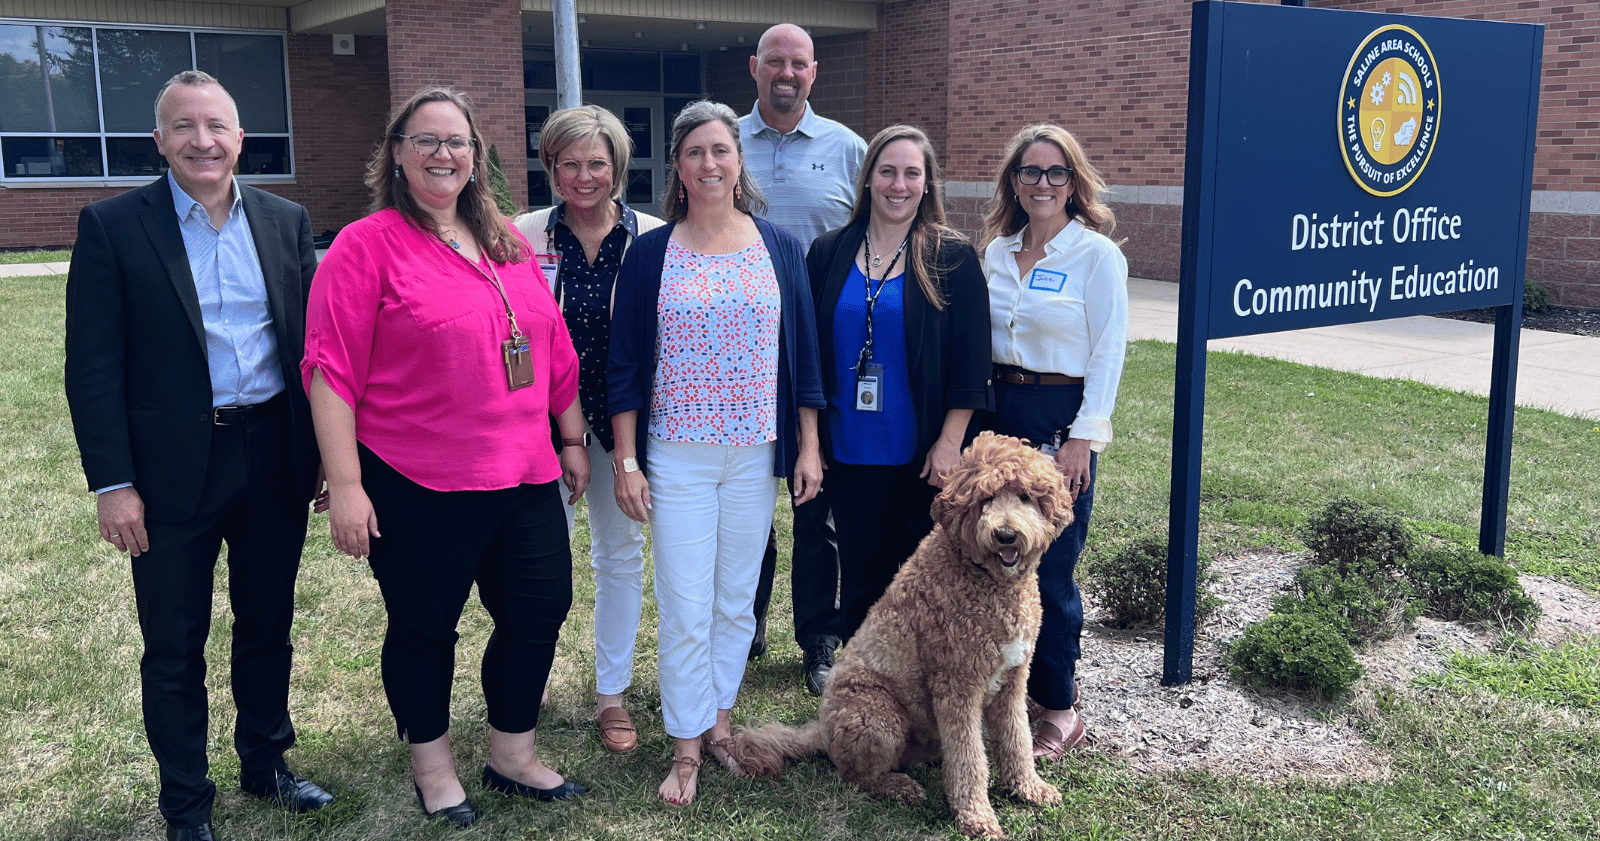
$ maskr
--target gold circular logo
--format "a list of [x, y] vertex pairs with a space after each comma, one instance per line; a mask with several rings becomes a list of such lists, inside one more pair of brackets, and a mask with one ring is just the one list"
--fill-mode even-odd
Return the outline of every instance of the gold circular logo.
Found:
[[1347, 170], [1365, 191], [1378, 196], [1394, 196], [1411, 186], [1424, 169], [1437, 142], [1441, 104], [1438, 71], [1430, 49], [1418, 33], [1403, 25], [1388, 25], [1373, 31], [1356, 50], [1345, 73], [1339, 105], [1339, 137]]

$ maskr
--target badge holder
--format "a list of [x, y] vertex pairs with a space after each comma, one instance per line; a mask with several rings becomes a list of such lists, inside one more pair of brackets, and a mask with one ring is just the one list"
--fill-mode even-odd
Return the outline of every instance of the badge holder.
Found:
[[861, 411], [879, 412], [883, 411], [881, 390], [884, 367], [878, 363], [863, 361], [858, 367], [858, 374], [855, 391], [856, 398], [855, 409]]
[[525, 337], [519, 331], [513, 333], [513, 337], [501, 343], [509, 390], [513, 391], [533, 384], [535, 379], [532, 357], [529, 344]]

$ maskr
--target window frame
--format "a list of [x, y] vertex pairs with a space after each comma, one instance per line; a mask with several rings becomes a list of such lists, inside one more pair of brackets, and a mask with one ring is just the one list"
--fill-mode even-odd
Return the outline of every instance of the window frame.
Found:
[[[246, 142], [253, 138], [282, 138], [288, 145], [288, 172], [273, 174], [249, 174], [236, 171], [235, 177], [245, 184], [289, 184], [295, 182], [297, 167], [295, 151], [293, 109], [287, 33], [281, 30], [220, 27], [199, 27], [90, 21], [0, 17], [0, 25], [38, 27], [89, 28], [94, 46], [94, 104], [100, 130], [95, 132], [50, 132], [0, 131], [0, 161], [6, 140], [12, 138], [91, 138], [99, 143], [101, 174], [89, 176], [13, 176], [0, 165], [0, 189], [14, 189], [143, 185], [153, 180], [150, 174], [112, 175], [109, 139], [141, 138], [153, 142], [153, 127], [144, 133], [107, 130], [101, 76], [100, 30], [130, 30], [180, 32], [187, 36], [189, 52], [188, 67], [194, 70], [198, 53], [195, 36], [208, 34], [270, 36], [278, 39], [280, 45], [286, 132], [246, 131]], [[155, 177], [165, 177], [169, 165]]]

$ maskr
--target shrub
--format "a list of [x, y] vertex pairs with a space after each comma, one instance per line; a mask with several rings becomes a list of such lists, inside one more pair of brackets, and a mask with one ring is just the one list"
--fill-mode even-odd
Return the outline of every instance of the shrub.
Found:
[[1353, 645], [1362, 645], [1393, 637], [1409, 627], [1422, 608], [1411, 585], [1405, 578], [1389, 575], [1372, 578], [1340, 575], [1332, 566], [1312, 566], [1300, 568], [1295, 575], [1296, 592], [1279, 596], [1272, 609], [1277, 613], [1305, 613], [1315, 617], [1343, 636]]
[[1406, 566], [1406, 572], [1427, 603], [1428, 614], [1443, 619], [1529, 627], [1541, 613], [1539, 605], [1522, 590], [1516, 571], [1498, 557], [1481, 554], [1467, 547], [1453, 546], [1422, 551]]
[[[1123, 628], [1154, 624], [1163, 621], [1166, 608], [1168, 547], [1164, 539], [1152, 536], [1137, 538], [1107, 558], [1098, 558], [1086, 572], [1086, 582], [1093, 589], [1097, 603], [1110, 614], [1106, 623], [1112, 627]], [[1206, 586], [1211, 579], [1209, 558], [1199, 557], [1198, 562], [1196, 605], [1197, 619], [1213, 610], [1221, 601]]]
[[1361, 676], [1362, 671], [1346, 638], [1317, 617], [1307, 613], [1271, 614], [1248, 628], [1227, 654], [1227, 664], [1233, 679], [1251, 683], [1337, 695], [1349, 688]]
[[497, 146], [491, 145], [488, 154], [487, 169], [490, 189], [496, 205], [500, 212], [508, 218], [516, 216], [518, 209], [506, 175], [502, 167]]
[[1301, 531], [1302, 537], [1318, 563], [1332, 566], [1344, 577], [1359, 577], [1372, 582], [1399, 572], [1403, 563], [1413, 550], [1413, 539], [1399, 517], [1391, 511], [1345, 498], [1340, 498], [1330, 503], [1320, 512], [1309, 517]]
[[1541, 283], [1529, 277], [1525, 282], [1523, 301], [1523, 308], [1525, 312], [1540, 312], [1548, 308], [1550, 304], [1548, 289]]

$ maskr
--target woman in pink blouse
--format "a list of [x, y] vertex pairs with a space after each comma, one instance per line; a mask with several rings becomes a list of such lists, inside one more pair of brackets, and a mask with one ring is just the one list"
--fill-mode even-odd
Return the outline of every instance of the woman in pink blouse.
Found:
[[[572, 594], [570, 553], [558, 479], [575, 499], [588, 486], [589, 468], [577, 391], [577, 359], [563, 320], [525, 241], [497, 211], [487, 184], [485, 149], [466, 96], [449, 88], [426, 88], [397, 112], [367, 171], [374, 212], [341, 232], [317, 270], [309, 304], [306, 354], [302, 366], [329, 488], [331, 537], [342, 552], [368, 558], [389, 614], [381, 661], [385, 690], [401, 736], [410, 741], [416, 795], [425, 814], [465, 827], [477, 818], [454, 769], [448, 732], [457, 622], [474, 582], [495, 626], [483, 656], [482, 680], [490, 732], [490, 760], [481, 773], [485, 788], [542, 800], [567, 799], [587, 791], [539, 761], [535, 737], [540, 700]], [[549, 417], [556, 416], [564, 445], [558, 458], [550, 444]]]

